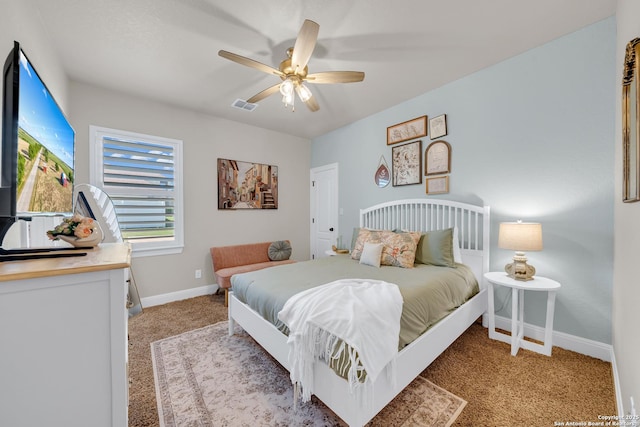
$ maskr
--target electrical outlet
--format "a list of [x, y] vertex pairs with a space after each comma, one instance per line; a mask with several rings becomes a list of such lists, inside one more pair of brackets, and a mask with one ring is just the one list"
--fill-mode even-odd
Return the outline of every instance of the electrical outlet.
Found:
[[198, 279], [202, 278], [202, 270], [200, 269], [196, 269], [195, 272], [195, 278]]

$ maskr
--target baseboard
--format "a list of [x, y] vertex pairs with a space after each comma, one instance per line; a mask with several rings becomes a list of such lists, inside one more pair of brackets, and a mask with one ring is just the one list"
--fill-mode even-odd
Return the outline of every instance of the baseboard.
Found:
[[[552, 339], [553, 345], [568, 350], [572, 351], [609, 362], [613, 361], [612, 360], [613, 349], [612, 345], [599, 342], [556, 331], [553, 331]], [[524, 335], [535, 340], [543, 341], [544, 337], [544, 328], [542, 327], [525, 323], [524, 330]], [[511, 331], [511, 319], [500, 316], [495, 316], [496, 328], [502, 329], [507, 331]], [[488, 327], [488, 321], [483, 318], [483, 326]]]
[[214, 294], [218, 289], [218, 284], [213, 284], [211, 285], [206, 285], [201, 287], [188, 289], [164, 294], [141, 298], [141, 303], [143, 308], [153, 306], [160, 305], [172, 302], [200, 296]]
[[616, 395], [617, 412], [620, 419], [624, 419], [623, 417], [625, 413], [624, 411], [624, 407], [621, 388], [619, 380], [619, 375], [616, 361], [615, 357], [615, 353], [612, 349], [612, 356], [611, 360], [612, 366], [612, 372], [614, 381], [615, 397]]

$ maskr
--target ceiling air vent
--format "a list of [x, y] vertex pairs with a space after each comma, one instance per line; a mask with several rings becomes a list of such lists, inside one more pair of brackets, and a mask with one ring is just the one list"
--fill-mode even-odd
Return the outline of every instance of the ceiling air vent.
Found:
[[249, 103], [244, 100], [241, 99], [237, 99], [232, 103], [232, 107], [247, 111], [251, 111], [255, 110], [256, 107], [257, 109], [258, 104], [253, 103]]

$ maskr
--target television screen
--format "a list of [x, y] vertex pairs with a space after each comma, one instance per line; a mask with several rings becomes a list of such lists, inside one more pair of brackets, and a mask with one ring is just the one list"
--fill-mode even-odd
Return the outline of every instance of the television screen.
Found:
[[73, 209], [74, 153], [75, 133], [62, 111], [24, 53], [20, 49], [18, 121], [17, 197], [16, 208], [16, 216], [53, 213], [71, 213]]

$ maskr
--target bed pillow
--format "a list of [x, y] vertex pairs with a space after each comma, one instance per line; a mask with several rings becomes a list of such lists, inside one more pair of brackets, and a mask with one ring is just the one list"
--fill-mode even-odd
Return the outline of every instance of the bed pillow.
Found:
[[291, 257], [292, 249], [289, 241], [276, 241], [271, 243], [268, 249], [268, 256], [271, 261], [278, 261], [287, 260]]
[[423, 234], [417, 247], [416, 254], [416, 262], [431, 265], [451, 267], [455, 267], [453, 244], [453, 228], [444, 230], [430, 231]]
[[384, 247], [382, 252], [381, 265], [387, 265], [408, 268], [412, 268], [414, 264], [417, 244], [420, 238], [420, 233], [414, 232], [405, 232], [397, 233], [387, 230], [376, 230], [360, 229], [351, 256], [354, 260], [360, 260], [365, 242], [375, 243], [382, 243]]
[[365, 242], [379, 243], [380, 241], [378, 234], [379, 230], [371, 230], [363, 228], [354, 228], [354, 238], [352, 243], [351, 258], [355, 260], [360, 260], [363, 248]]
[[358, 235], [359, 237], [359, 231], [362, 229], [358, 227], [354, 227], [352, 234], [350, 249], [351, 253], [354, 249], [357, 241]]
[[453, 252], [454, 262], [457, 263], [462, 263], [462, 258], [460, 244], [458, 233], [458, 228], [454, 226], [453, 231]]
[[382, 251], [383, 251], [383, 245], [380, 243], [375, 243], [365, 242], [363, 248], [359, 263], [362, 264], [372, 266], [379, 268], [380, 267]]

